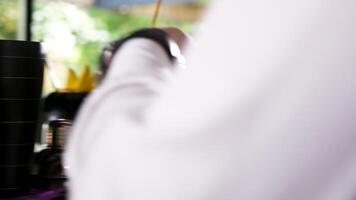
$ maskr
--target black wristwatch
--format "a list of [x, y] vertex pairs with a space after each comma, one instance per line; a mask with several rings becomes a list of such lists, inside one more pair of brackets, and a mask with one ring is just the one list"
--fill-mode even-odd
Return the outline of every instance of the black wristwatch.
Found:
[[160, 29], [152, 28], [148, 28], [146, 29], [142, 29], [135, 32], [124, 38], [117, 41], [112, 42], [105, 46], [102, 52], [101, 59], [101, 75], [104, 75], [109, 68], [113, 57], [117, 51], [125, 42], [134, 38], [143, 38], [150, 39], [158, 43], [164, 50], [167, 54], [169, 60], [173, 63], [184, 64], [184, 59], [182, 55], [178, 45], [175, 41], [171, 39], [167, 33]]

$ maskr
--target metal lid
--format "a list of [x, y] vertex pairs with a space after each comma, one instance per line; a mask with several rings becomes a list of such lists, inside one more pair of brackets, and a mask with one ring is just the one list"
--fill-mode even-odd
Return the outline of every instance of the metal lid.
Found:
[[44, 57], [41, 50], [41, 43], [37, 42], [22, 41], [8, 40], [0, 40], [0, 58], [3, 57], [15, 57], [36, 58], [44, 58]]

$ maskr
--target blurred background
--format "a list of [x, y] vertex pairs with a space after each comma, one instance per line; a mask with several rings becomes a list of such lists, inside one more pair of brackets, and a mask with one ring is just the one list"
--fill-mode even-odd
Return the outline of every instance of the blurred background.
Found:
[[[55, 72], [57, 81], [55, 87], [60, 88], [64, 86], [68, 77], [68, 68], [79, 74], [84, 70], [85, 66], [89, 66], [91, 73], [95, 73], [99, 65], [99, 55], [103, 47], [107, 42], [115, 40], [139, 28], [147, 27], [151, 26], [156, 0], [0, 0], [0, 39], [25, 39], [29, 36], [32, 41], [39, 41], [44, 42], [45, 52], [48, 58], [48, 64]], [[167, 26], [176, 26], [192, 34], [209, 2], [208, 0], [163, 0], [163, 2], [157, 25], [160, 27]], [[45, 90], [44, 95], [54, 91], [53, 80], [50, 81], [47, 72], [46, 79]], [[30, 13], [26, 13], [26, 11], [30, 8]]]
[[[36, 144], [25, 144], [28, 161], [26, 168], [20, 167], [8, 167], [12, 170], [10, 174], [0, 169], [0, 180], [7, 181], [5, 191], [11, 186], [11, 191], [15, 191], [16, 195], [21, 195], [13, 187], [28, 188], [23, 193], [34, 197], [24, 199], [35, 199], [48, 191], [54, 195], [65, 196], [65, 183], [67, 179], [61, 153], [66, 149], [65, 145], [74, 119], [83, 101], [96, 87], [97, 72], [99, 67], [99, 59], [102, 49], [108, 42], [116, 40], [138, 29], [152, 26], [156, 0], [0, 0], [0, 40], [25, 40], [42, 42], [43, 52], [47, 58], [44, 73], [44, 84], [42, 96], [36, 101], [40, 112], [37, 118], [35, 103], [33, 107], [22, 102], [28, 100], [6, 99], [2, 101], [16, 102], [15, 106], [10, 106], [8, 110], [16, 108], [16, 112], [7, 111], [20, 119], [30, 113], [36, 115], [30, 123], [20, 121], [17, 129], [5, 128], [5, 135], [17, 134], [21, 136], [31, 137]], [[172, 26], [180, 28], [190, 34], [194, 33], [205, 10], [209, 3], [208, 0], [163, 0], [156, 27], [166, 27]], [[6, 158], [22, 157], [22, 144], [16, 145], [10, 145], [5, 146], [12, 150], [1, 151]], [[2, 194], [2, 182], [0, 182], [0, 199]], [[13, 88], [18, 87], [14, 81]], [[11, 87], [8, 87], [9, 91], [13, 91]], [[2, 174], [9, 178], [4, 179]], [[26, 68], [31, 66], [23, 64]], [[40, 94], [41, 88], [37, 88]], [[32, 125], [29, 129], [27, 124]], [[12, 136], [8, 138], [18, 138]], [[28, 194], [28, 189], [32, 190]]]

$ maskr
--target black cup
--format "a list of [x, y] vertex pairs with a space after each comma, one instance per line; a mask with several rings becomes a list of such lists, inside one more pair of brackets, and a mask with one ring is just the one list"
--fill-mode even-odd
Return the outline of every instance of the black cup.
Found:
[[[24, 99], [37, 99], [41, 96], [42, 90], [42, 84], [43, 78], [33, 77], [25, 78], [27, 77], [0, 77], [0, 99], [17, 99], [15, 100]], [[1, 61], [1, 56], [0, 59]]]
[[40, 101], [39, 99], [1, 99], [0, 97], [0, 107], [2, 111], [0, 115], [0, 121], [5, 122], [19, 122], [21, 121], [26, 122], [30, 122], [37, 121], [39, 113], [39, 109]]
[[14, 197], [24, 195], [29, 192], [31, 182], [30, 175], [30, 165], [21, 165], [19, 166], [0, 166], [0, 199]]
[[[43, 74], [43, 66], [44, 60], [42, 59], [36, 59], [26, 58], [17, 57], [17, 60], [12, 57], [7, 57], [3, 56], [0, 60], [0, 66], [2, 66], [0, 69], [0, 77], [28, 77], [41, 78], [42, 80]], [[31, 67], [27, 66], [31, 65]]]
[[30, 164], [33, 152], [34, 144], [32, 143], [28, 144], [24, 144], [6, 145], [0, 145], [0, 166], [13, 166], [26, 165]]
[[30, 181], [30, 165], [33, 154], [34, 140], [38, 126], [39, 118], [40, 102], [42, 89], [44, 65], [45, 61], [41, 53], [41, 47], [40, 43], [34, 42], [0, 40], [0, 134], [0, 199], [5, 197], [21, 195], [29, 189]]
[[33, 121], [29, 122], [25, 122], [19, 123], [21, 122], [16, 122], [0, 123], [0, 145], [17, 144], [27, 144], [34, 143], [35, 139], [33, 136], [33, 130], [36, 130], [38, 123], [37, 121]]

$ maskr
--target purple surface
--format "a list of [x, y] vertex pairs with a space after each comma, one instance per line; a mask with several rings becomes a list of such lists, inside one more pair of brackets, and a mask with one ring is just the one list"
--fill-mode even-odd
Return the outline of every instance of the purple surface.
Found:
[[65, 195], [66, 193], [64, 189], [57, 189], [55, 190], [42, 191], [36, 190], [31, 191], [31, 194], [27, 196], [13, 199], [14, 200], [60, 200], [65, 199]]

